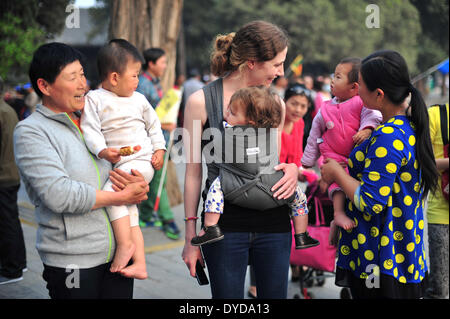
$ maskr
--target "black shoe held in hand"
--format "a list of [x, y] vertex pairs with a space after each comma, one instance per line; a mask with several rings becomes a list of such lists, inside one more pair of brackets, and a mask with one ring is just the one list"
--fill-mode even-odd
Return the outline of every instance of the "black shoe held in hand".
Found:
[[207, 244], [215, 242], [223, 239], [225, 237], [224, 236], [219, 226], [220, 225], [215, 224], [217, 225], [206, 226], [203, 228], [205, 232], [203, 235], [192, 238], [191, 243], [194, 246], [200, 246], [204, 244]]
[[308, 232], [303, 232], [305, 233], [296, 234], [294, 235], [296, 247], [296, 249], [304, 249], [309, 248], [320, 245], [319, 241], [309, 236]]

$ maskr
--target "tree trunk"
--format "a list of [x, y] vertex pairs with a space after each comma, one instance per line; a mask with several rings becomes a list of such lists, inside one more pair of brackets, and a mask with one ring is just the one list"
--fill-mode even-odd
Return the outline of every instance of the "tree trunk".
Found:
[[177, 59], [176, 74], [180, 74], [185, 75], [187, 79], [189, 75], [187, 72], [186, 63], [186, 47], [184, 29], [183, 23], [182, 23], [180, 28], [179, 35], [177, 43]]
[[127, 40], [138, 48], [140, 52], [152, 47], [158, 47], [163, 49], [166, 53], [168, 64], [166, 71], [161, 80], [164, 91], [167, 91], [173, 85], [175, 78], [176, 54], [176, 47], [181, 21], [183, 4], [183, 0], [113, 0], [112, 5], [109, 32], [109, 39], [122, 38]]

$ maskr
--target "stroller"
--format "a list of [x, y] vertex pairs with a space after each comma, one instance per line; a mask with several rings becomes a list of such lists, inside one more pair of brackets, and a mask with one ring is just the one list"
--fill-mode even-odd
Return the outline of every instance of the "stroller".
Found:
[[[294, 240], [291, 250], [290, 262], [292, 266], [299, 266], [300, 269], [298, 278], [300, 293], [294, 295], [294, 299], [313, 299], [312, 293], [308, 292], [308, 288], [315, 286], [323, 286], [327, 277], [334, 277], [335, 264], [336, 260], [336, 247], [329, 245], [329, 238], [330, 224], [333, 219], [333, 204], [326, 194], [321, 192], [317, 179], [308, 186], [305, 193], [307, 197], [309, 213], [308, 216], [308, 231], [310, 235], [320, 241], [320, 245], [312, 248], [301, 250], [296, 250]], [[341, 291], [341, 297], [346, 299], [347, 291]]]

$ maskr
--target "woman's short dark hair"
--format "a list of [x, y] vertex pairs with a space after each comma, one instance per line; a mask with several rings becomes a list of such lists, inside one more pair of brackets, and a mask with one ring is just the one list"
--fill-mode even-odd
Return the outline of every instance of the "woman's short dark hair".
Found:
[[125, 71], [127, 64], [131, 58], [135, 62], [143, 63], [143, 59], [140, 53], [137, 48], [127, 41], [123, 39], [111, 39], [109, 43], [102, 47], [99, 51], [97, 57], [97, 64], [100, 80], [104, 81], [110, 73], [114, 72], [118, 72], [120, 74]]
[[160, 48], [148, 48], [150, 49], [146, 49], [143, 53], [144, 59], [145, 61], [143, 65], [143, 69], [146, 70], [148, 69], [148, 64], [149, 62], [156, 63], [157, 60], [161, 57], [166, 54], [164, 50]]
[[35, 51], [29, 69], [29, 78], [35, 92], [42, 98], [42, 94], [37, 85], [37, 81], [40, 77], [49, 83], [53, 83], [64, 67], [78, 60], [84, 68], [85, 62], [84, 57], [81, 52], [63, 43], [54, 42], [52, 43], [48, 43], [41, 46]]

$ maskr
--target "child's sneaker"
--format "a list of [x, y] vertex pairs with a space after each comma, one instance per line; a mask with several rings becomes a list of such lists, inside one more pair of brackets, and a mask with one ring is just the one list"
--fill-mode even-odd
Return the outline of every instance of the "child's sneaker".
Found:
[[175, 240], [179, 239], [180, 235], [180, 231], [174, 221], [170, 221], [172, 222], [165, 223], [162, 225], [162, 229], [166, 236], [171, 239]]
[[200, 246], [204, 244], [212, 243], [223, 239], [225, 237], [224, 236], [218, 224], [215, 225], [209, 226], [205, 226], [204, 229], [205, 233], [203, 235], [192, 238], [191, 243], [194, 246]]
[[139, 220], [139, 225], [141, 228], [152, 227], [162, 227], [163, 223], [159, 220], [157, 216], [153, 216], [149, 219], [151, 220]]
[[296, 249], [304, 249], [314, 247], [319, 245], [320, 244], [319, 241], [309, 236], [308, 232], [303, 232], [305, 233], [295, 234], [294, 237], [295, 239]]

